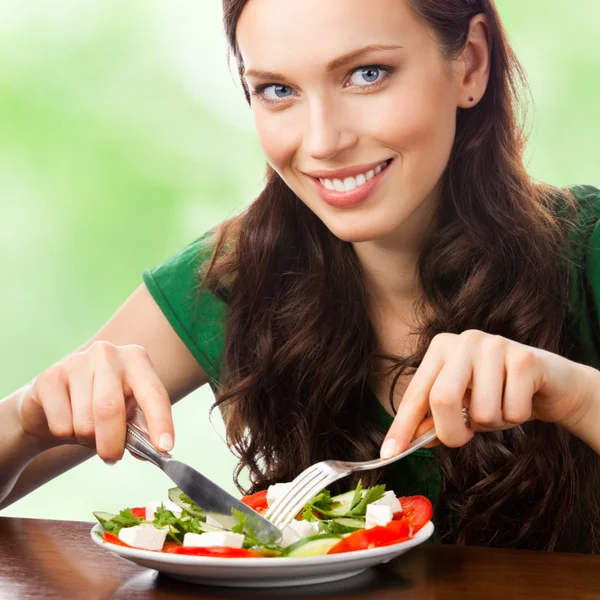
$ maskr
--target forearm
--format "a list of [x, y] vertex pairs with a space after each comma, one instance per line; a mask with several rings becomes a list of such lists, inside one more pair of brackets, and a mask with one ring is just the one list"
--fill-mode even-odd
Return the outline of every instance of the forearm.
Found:
[[26, 386], [18, 390], [13, 394], [0, 401], [0, 505], [11, 491], [21, 473], [33, 459], [46, 449], [42, 443], [26, 433], [23, 429], [18, 417], [18, 406], [21, 395], [25, 392]]
[[588, 392], [580, 410], [569, 419], [563, 426], [568, 430], [590, 446], [596, 453], [600, 454], [600, 371], [591, 367], [586, 367], [586, 374], [589, 378]]

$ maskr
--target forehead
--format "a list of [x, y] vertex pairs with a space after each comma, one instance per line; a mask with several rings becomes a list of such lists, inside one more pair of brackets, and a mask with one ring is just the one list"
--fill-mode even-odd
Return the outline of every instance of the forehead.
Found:
[[278, 63], [292, 69], [294, 64], [323, 63], [358, 47], [373, 44], [400, 44], [406, 48], [433, 42], [426, 29], [417, 19], [405, 0], [249, 0], [242, 13], [237, 26], [237, 42], [246, 68], [263, 68], [276, 69]]

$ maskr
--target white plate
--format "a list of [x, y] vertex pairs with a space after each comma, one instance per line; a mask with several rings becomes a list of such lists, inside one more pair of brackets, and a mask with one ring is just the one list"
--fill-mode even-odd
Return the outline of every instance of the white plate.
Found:
[[207, 585], [233, 587], [272, 587], [317, 584], [339, 580], [354, 576], [373, 566], [387, 562], [429, 539], [434, 531], [433, 523], [429, 522], [411, 540], [383, 547], [338, 554], [298, 558], [222, 558], [178, 555], [124, 547], [104, 541], [96, 534], [103, 531], [99, 523], [91, 529], [92, 540], [101, 547], [125, 559], [142, 566], [162, 572], [173, 578], [188, 582]]

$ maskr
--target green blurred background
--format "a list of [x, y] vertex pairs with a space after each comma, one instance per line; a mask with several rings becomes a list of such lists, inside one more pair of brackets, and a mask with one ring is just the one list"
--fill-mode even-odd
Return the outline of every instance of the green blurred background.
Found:
[[[0, 359], [0, 398], [8, 394], [93, 335], [140, 282], [142, 268], [153, 266], [252, 199], [261, 188], [264, 161], [243, 96], [227, 70], [219, 0], [0, 0], [0, 269], [2, 273]], [[536, 178], [555, 184], [589, 183], [600, 186], [600, 2], [590, 0], [496, 0], [506, 28], [529, 77], [535, 102], [530, 114], [531, 136], [528, 148], [528, 167]], [[158, 469], [128, 457], [112, 468], [95, 458], [1, 512], [5, 515], [90, 520], [92, 510], [113, 510], [164, 498], [170, 482]], [[211, 424], [207, 413], [213, 399], [209, 389], [201, 389], [174, 408], [177, 437], [175, 453], [233, 492], [232, 473], [235, 461], [223, 441], [223, 425], [215, 411]]]

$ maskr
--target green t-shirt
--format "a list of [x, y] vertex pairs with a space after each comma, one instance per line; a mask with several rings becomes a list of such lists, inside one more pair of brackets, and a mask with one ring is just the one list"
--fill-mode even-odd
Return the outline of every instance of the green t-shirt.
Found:
[[[205, 235], [153, 269], [143, 271], [143, 278], [146, 286], [173, 327], [209, 377], [213, 392], [218, 388], [223, 357], [227, 307], [207, 289], [198, 297], [197, 268], [212, 255], [211, 239]], [[570, 327], [581, 342], [584, 352], [584, 362], [600, 369], [600, 320], [598, 310], [600, 306], [600, 190], [587, 186], [577, 186], [572, 189], [578, 200], [578, 226], [572, 231], [570, 260], [573, 267], [569, 283], [569, 317]], [[386, 473], [387, 485], [399, 496], [422, 494], [430, 498], [435, 505], [440, 487], [440, 474], [435, 468], [432, 452], [422, 449], [390, 466]], [[387, 431], [393, 419], [373, 395], [373, 405], [379, 423]]]

